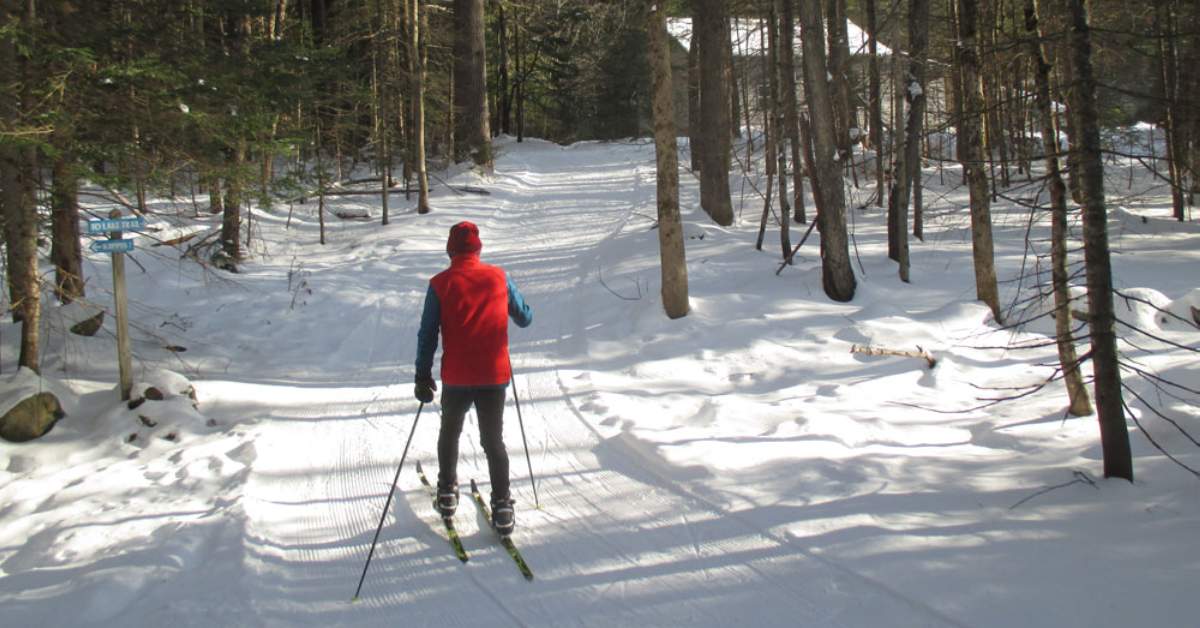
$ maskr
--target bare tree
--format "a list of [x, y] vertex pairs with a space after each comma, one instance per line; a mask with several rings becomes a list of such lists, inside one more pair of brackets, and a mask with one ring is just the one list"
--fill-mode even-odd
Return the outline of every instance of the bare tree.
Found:
[[795, 22], [794, 3], [790, 0], [777, 0], [780, 6], [781, 29], [780, 64], [781, 88], [784, 99], [783, 105], [785, 116], [785, 133], [791, 148], [791, 159], [793, 167], [793, 203], [794, 219], [799, 223], [807, 222], [805, 204], [799, 120], [795, 76]]
[[699, 172], [702, 161], [701, 155], [703, 151], [702, 145], [703, 135], [700, 131], [702, 124], [700, 109], [700, 81], [699, 48], [698, 39], [693, 31], [690, 40], [688, 55], [688, 74], [687, 87], [688, 109], [688, 129], [690, 160], [690, 168], [692, 172]]
[[928, 49], [929, 15], [929, 0], [912, 0], [909, 11], [908, 22], [910, 49], [904, 88], [904, 99], [908, 106], [908, 112], [903, 149], [897, 151], [896, 172], [890, 197], [890, 211], [894, 212], [896, 217], [889, 225], [896, 224], [895, 233], [889, 233], [889, 238], [895, 238], [899, 265], [899, 275], [902, 281], [909, 282], [908, 212], [910, 195], [920, 176], [920, 152], [926, 101], [927, 86], [925, 81]]
[[1088, 292], [1089, 326], [1097, 412], [1100, 425], [1105, 477], [1118, 477], [1133, 481], [1132, 458], [1126, 423], [1116, 340], [1112, 274], [1107, 231], [1107, 220], [1098, 116], [1095, 98], [1096, 84], [1091, 61], [1091, 48], [1088, 12], [1083, 0], [1062, 0], [1068, 18], [1067, 41], [1069, 48], [1068, 61], [1074, 81], [1067, 91], [1068, 115], [1075, 119], [1074, 129], [1079, 133], [1070, 137], [1071, 148], [1081, 169], [1078, 176], [1082, 195], [1084, 248]]
[[678, 157], [675, 131], [670, 58], [664, 10], [656, 3], [649, 8], [646, 25], [649, 43], [648, 51], [653, 80], [653, 110], [657, 173], [657, 202], [661, 273], [661, 297], [667, 316], [672, 319], [683, 317], [689, 312], [687, 270], [683, 236], [678, 201]]
[[493, 159], [487, 101], [486, 63], [485, 58], [484, 0], [454, 0], [455, 27], [454, 102], [456, 128], [455, 133], [455, 158], [460, 161], [469, 157], [476, 164], [489, 170], [493, 168]]
[[721, 0], [697, 0], [694, 4], [694, 28], [693, 37], [699, 40], [701, 132], [704, 136], [701, 145], [701, 206], [718, 225], [730, 226], [734, 220], [729, 185], [731, 123], [730, 119], [729, 78], [726, 23], [728, 16], [726, 3]]
[[848, 46], [848, 33], [846, 0], [826, 0], [826, 17], [828, 45], [827, 50], [827, 68], [832, 81], [830, 87], [836, 133], [835, 138], [840, 152], [844, 155], [849, 155], [851, 141], [850, 129], [857, 127], [856, 118], [849, 81], [849, 72], [850, 58]]
[[982, 150], [982, 131], [985, 112], [982, 82], [980, 74], [977, 34], [978, 16], [976, 0], [958, 0], [958, 56], [961, 88], [963, 96], [963, 115], [959, 121], [958, 141], [962, 151], [963, 167], [967, 173], [971, 210], [972, 237], [977, 297], [990, 308], [996, 321], [1002, 320], [994, 261], [994, 252], [986, 160]]
[[878, 37], [877, 6], [876, 0], [866, 0], [866, 11], [867, 33], [869, 38], [868, 49], [868, 95], [869, 145], [875, 152], [875, 165], [876, 191], [875, 202], [877, 207], [883, 207], [885, 194], [884, 171], [883, 165], [884, 161], [882, 115], [881, 86], [878, 53]]
[[425, 130], [425, 65], [422, 50], [422, 34], [421, 25], [422, 19], [421, 0], [407, 0], [407, 7], [412, 10], [409, 19], [409, 66], [413, 104], [412, 158], [418, 183], [418, 203], [417, 210], [419, 214], [428, 213], [431, 209], [429, 203], [429, 188], [426, 161]]
[[[813, 150], [814, 196], [817, 200], [819, 226], [821, 237], [823, 287], [827, 296], [836, 301], [848, 301], [853, 298], [856, 284], [849, 253], [844, 190], [834, 130], [827, 124], [814, 124], [812, 128]], [[822, 0], [799, 0], [799, 10], [805, 71], [804, 78], [809, 107], [814, 119], [833, 120], [833, 104], [825, 58], [821, 4]]]
[[1025, 24], [1028, 37], [1027, 47], [1034, 64], [1035, 101], [1045, 157], [1047, 182], [1050, 191], [1051, 207], [1051, 272], [1055, 314], [1056, 340], [1060, 364], [1069, 399], [1069, 412], [1074, 416], [1083, 416], [1092, 413], [1091, 402], [1084, 384], [1074, 343], [1068, 286], [1067, 215], [1066, 186], [1063, 180], [1058, 157], [1060, 146], [1054, 121], [1050, 91], [1050, 67], [1045, 53], [1037, 38], [1041, 36], [1035, 0], [1025, 0]]

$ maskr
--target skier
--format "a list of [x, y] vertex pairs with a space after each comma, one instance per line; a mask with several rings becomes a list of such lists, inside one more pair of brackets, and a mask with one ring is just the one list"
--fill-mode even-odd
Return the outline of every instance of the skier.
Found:
[[466, 413], [473, 404], [476, 409], [482, 446], [487, 458], [492, 491], [491, 496], [492, 523], [498, 533], [504, 536], [511, 534], [515, 526], [514, 502], [509, 492], [509, 460], [502, 437], [503, 415], [507, 386], [512, 377], [508, 349], [508, 316], [522, 329], [532, 323], [532, 311], [513, 282], [500, 267], [484, 264], [480, 259], [481, 242], [477, 226], [465, 220], [451, 227], [446, 250], [451, 259], [450, 267], [432, 278], [427, 291], [418, 336], [414, 396], [423, 403], [432, 403], [437, 386], [431, 372], [438, 343], [439, 330], [444, 345], [441, 370], [443, 388], [441, 396], [442, 415], [438, 443], [439, 476], [435, 507], [444, 518], [452, 517], [458, 505], [457, 465], [459, 440]]

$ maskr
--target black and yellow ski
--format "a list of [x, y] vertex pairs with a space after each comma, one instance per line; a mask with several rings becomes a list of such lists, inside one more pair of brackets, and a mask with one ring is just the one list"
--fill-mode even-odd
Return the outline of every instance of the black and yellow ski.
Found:
[[476, 481], [472, 478], [471, 483], [471, 491], [475, 502], [482, 513], [489, 526], [495, 532], [501, 543], [515, 563], [522, 574], [527, 581], [532, 581], [534, 577], [533, 572], [523, 558], [512, 539], [510, 535], [500, 535], [491, 524], [491, 514], [490, 509], [487, 503], [483, 498], [478, 488]]
[[[469, 557], [462, 543], [457, 531], [452, 517], [440, 517], [444, 525], [448, 539], [458, 558], [464, 563], [468, 562]], [[416, 469], [421, 482], [428, 492], [431, 498], [431, 502], [434, 506], [436, 512], [436, 489], [430, 482], [425, 474], [419, 460], [416, 463]]]

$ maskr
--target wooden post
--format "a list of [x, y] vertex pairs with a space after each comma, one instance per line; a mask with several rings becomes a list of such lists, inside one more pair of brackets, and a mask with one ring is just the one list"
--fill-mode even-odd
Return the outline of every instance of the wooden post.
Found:
[[[114, 303], [116, 315], [118, 361], [119, 365], [119, 378], [122, 400], [127, 401], [131, 398], [132, 384], [132, 373], [130, 341], [128, 331], [127, 308], [127, 299], [124, 266], [124, 252], [112, 252], [113, 287]], [[122, 238], [122, 231], [112, 231], [109, 238], [116, 240]], [[120, 218], [120, 210], [113, 210], [110, 214], [110, 218]]]

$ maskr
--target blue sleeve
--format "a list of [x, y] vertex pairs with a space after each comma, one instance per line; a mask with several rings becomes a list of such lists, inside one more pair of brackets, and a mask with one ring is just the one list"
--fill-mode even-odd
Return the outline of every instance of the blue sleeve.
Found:
[[416, 378], [432, 378], [432, 368], [434, 359], [438, 346], [440, 323], [440, 302], [431, 284], [427, 291], [417, 339]]
[[523, 297], [511, 278], [507, 278], [508, 302], [508, 311], [509, 315], [518, 326], [522, 328], [528, 327], [532, 322], [533, 318], [532, 311], [528, 304], [524, 301]]

